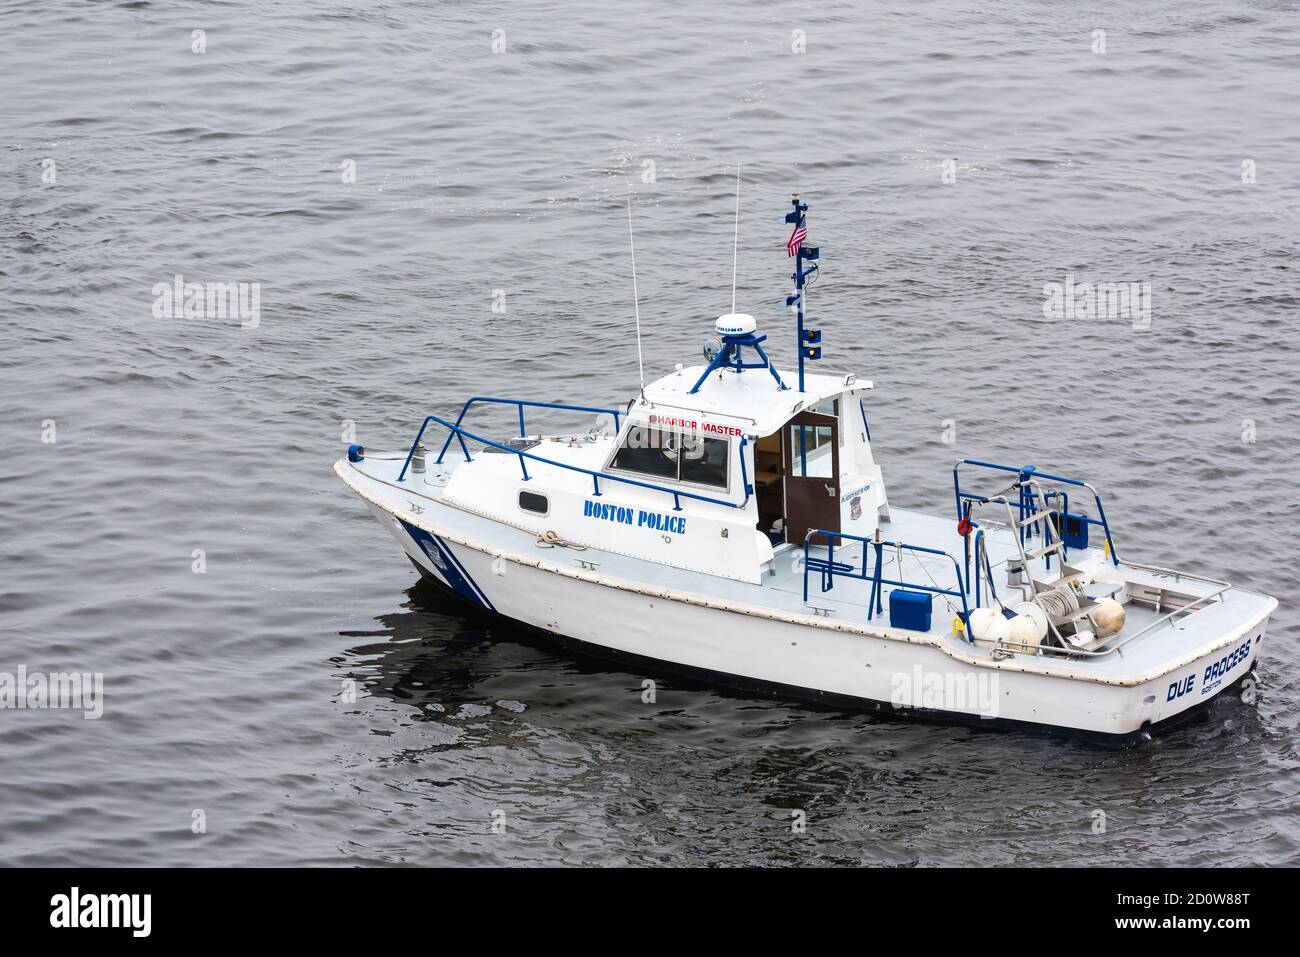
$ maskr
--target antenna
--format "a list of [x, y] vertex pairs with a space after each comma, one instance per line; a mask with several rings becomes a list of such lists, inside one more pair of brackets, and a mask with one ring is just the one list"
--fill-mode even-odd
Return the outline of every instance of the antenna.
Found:
[[738, 255], [739, 198], [740, 190], [740, 166], [738, 163], [736, 177], [735, 204], [735, 227], [733, 241], [733, 268], [732, 301], [731, 313], [734, 314], [736, 310], [736, 267]]
[[636, 330], [639, 372], [642, 398], [644, 398], [644, 372], [639, 315], [639, 300], [637, 289], [635, 258], [635, 251], [632, 226], [630, 195], [627, 200], [627, 208], [632, 267], [632, 275], [634, 291], [634, 306], [636, 321]]

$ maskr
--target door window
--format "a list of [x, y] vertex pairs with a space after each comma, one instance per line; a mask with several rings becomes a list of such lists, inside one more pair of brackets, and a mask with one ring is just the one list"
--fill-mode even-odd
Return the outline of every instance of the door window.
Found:
[[790, 427], [792, 462], [792, 474], [798, 478], [833, 478], [833, 428], [828, 425], [811, 425], [795, 424]]

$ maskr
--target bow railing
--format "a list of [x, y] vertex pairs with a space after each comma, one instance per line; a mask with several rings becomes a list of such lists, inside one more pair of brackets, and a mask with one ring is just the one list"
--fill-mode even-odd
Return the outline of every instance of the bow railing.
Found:
[[431, 414], [424, 419], [411, 446], [397, 480], [404, 481], [411, 463], [430, 424], [436, 424], [448, 430], [448, 434], [435, 462], [440, 465], [452, 441], [457, 441], [466, 462], [474, 461], [465, 439], [516, 456], [520, 466], [522, 481], [531, 481], [526, 462], [531, 461], [587, 475], [593, 482], [593, 497], [602, 496], [601, 483], [610, 482], [664, 493], [673, 496], [675, 511], [681, 511], [683, 499], [739, 509], [747, 505], [754, 489], [749, 480], [745, 454], [750, 436], [741, 435], [739, 452], [744, 499], [737, 502], [591, 469], [539, 455], [518, 447], [495, 441], [469, 431], [461, 423], [469, 409], [474, 403], [494, 403], [518, 406], [521, 437], [526, 436], [523, 407], [532, 407], [609, 414], [614, 416], [616, 428], [620, 427], [621, 419], [618, 411], [599, 408], [486, 397], [476, 397], [467, 401], [455, 423]]

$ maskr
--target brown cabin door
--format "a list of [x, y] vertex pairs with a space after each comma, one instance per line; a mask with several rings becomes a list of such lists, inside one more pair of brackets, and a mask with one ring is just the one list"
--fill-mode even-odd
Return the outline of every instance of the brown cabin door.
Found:
[[[822, 529], [836, 532], [840, 531], [838, 419], [834, 416], [811, 412], [802, 412], [791, 419], [783, 429], [786, 541], [801, 547], [809, 529]], [[826, 536], [813, 536], [812, 544], [824, 544]]]

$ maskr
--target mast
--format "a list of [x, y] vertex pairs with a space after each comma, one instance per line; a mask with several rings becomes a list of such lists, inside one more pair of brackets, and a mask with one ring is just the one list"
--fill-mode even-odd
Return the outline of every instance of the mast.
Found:
[[[795, 283], [795, 292], [786, 298], [785, 306], [796, 308], [797, 325], [798, 387], [801, 393], [805, 391], [805, 360], [815, 361], [821, 358], [821, 330], [804, 329], [804, 293], [808, 278], [818, 272], [819, 247], [803, 245], [807, 236], [806, 215], [808, 205], [800, 202], [798, 194], [792, 194], [791, 199], [793, 210], [785, 216], [784, 221], [794, 227], [787, 245], [788, 254], [796, 259], [796, 269], [792, 277]], [[811, 264], [804, 268], [805, 259]]]

